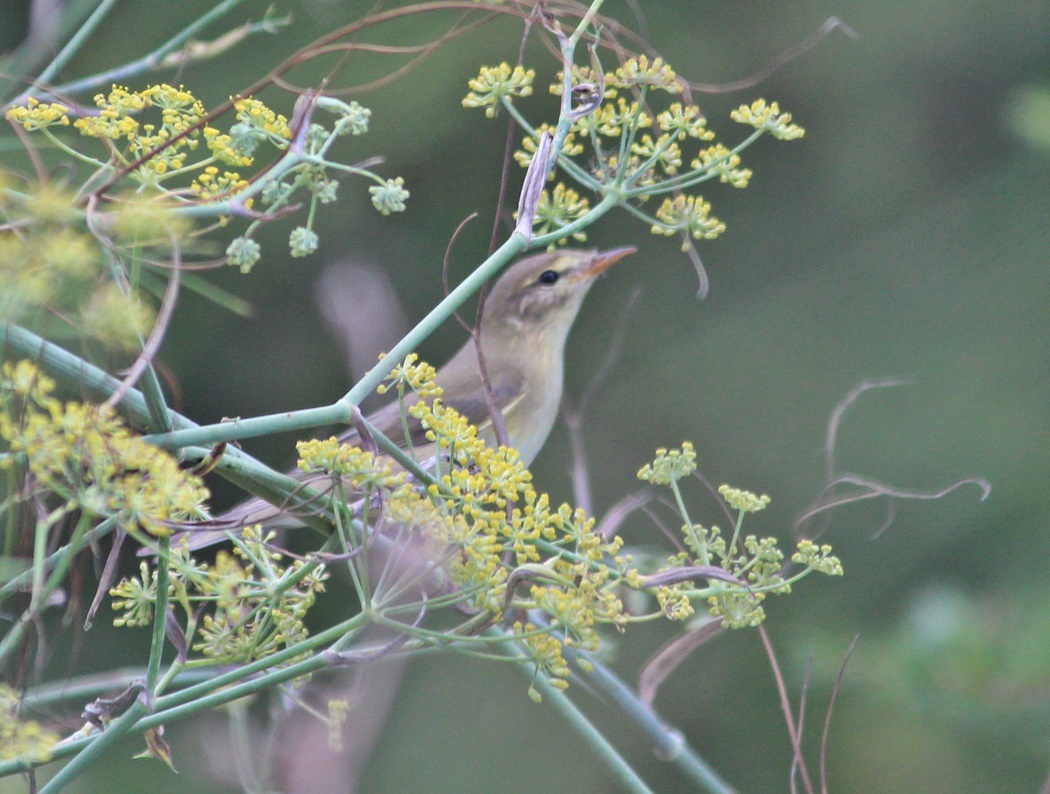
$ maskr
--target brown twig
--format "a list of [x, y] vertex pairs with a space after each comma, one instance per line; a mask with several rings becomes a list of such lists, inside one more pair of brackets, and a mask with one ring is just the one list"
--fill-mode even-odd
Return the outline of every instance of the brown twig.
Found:
[[827, 794], [828, 790], [826, 771], [826, 752], [831, 720], [836, 700], [844, 678], [846, 667], [859, 640], [860, 635], [856, 634], [851, 642], [845, 654], [834, 686], [831, 695], [825, 718], [822, 734], [820, 750], [820, 777], [822, 794]]
[[773, 672], [781, 703], [781, 707], [790, 736], [795, 760], [798, 769], [801, 774], [807, 794], [814, 794], [812, 783], [802, 753], [799, 734], [794, 721], [790, 699], [787, 693], [785, 681], [769, 637], [763, 625], [759, 625], [758, 630]]

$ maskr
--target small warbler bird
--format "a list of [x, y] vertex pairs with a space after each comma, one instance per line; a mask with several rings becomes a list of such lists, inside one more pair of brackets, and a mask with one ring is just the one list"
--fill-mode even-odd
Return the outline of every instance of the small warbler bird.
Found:
[[[629, 246], [605, 251], [562, 250], [530, 256], [510, 267], [493, 287], [486, 300], [480, 324], [480, 339], [492, 394], [505, 422], [508, 446], [515, 448], [526, 466], [530, 465], [544, 444], [554, 424], [560, 405], [563, 387], [565, 342], [583, 300], [599, 274], [637, 249]], [[498, 444], [481, 376], [475, 342], [471, 338], [436, 374], [435, 381], [443, 390], [442, 400], [475, 425], [488, 445]], [[204, 524], [210, 528], [218, 524], [233, 529], [260, 522], [270, 527], [291, 526], [299, 523], [264, 500], [253, 498]], [[401, 446], [407, 446], [400, 404], [396, 401], [367, 417], [373, 426]], [[409, 415], [407, 421], [413, 449], [419, 461], [434, 456], [433, 445], [427, 441], [419, 421]], [[226, 539], [223, 532], [193, 530], [189, 548], [200, 548]], [[358, 433], [351, 428], [339, 438], [346, 443], [360, 444]], [[405, 396], [406, 408], [418, 400], [415, 393]], [[292, 475], [303, 479], [304, 473], [298, 470]]]

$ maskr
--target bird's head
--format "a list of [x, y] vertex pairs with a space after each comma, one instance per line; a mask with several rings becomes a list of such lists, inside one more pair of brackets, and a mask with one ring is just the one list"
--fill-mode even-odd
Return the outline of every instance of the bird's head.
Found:
[[569, 249], [534, 255], [520, 261], [507, 270], [493, 288], [486, 301], [483, 322], [486, 330], [498, 327], [524, 334], [540, 332], [566, 335], [576, 316], [583, 299], [599, 274], [612, 265], [637, 250], [633, 245], [601, 252]]

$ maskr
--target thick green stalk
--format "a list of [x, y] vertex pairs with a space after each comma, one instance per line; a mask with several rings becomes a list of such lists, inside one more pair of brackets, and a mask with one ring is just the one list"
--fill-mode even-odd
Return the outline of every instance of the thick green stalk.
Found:
[[[40, 84], [48, 82], [60, 71], [87, 40], [109, 12], [116, 4], [117, 0], [101, 0], [82, 23], [79, 20], [89, 4], [84, 2], [75, 4], [62, 10], [52, 10], [52, 14], [59, 16], [57, 24], [64, 29], [44, 44], [49, 50], [75, 26], [75, 31], [65, 46], [35, 78], [29, 78], [29, 70], [34, 69], [41, 53], [41, 46], [28, 50], [29, 42], [24, 43], [11, 59], [4, 59], [1, 67], [5, 77], [16, 86], [31, 83]], [[18, 98], [3, 108], [24, 103], [27, 96], [33, 94], [31, 89], [20, 94]]]
[[40, 790], [40, 794], [55, 794], [78, 777], [107, 750], [113, 745], [124, 739], [135, 730], [135, 725], [148, 711], [146, 704], [139, 699], [122, 715], [108, 724], [103, 732], [88, 742], [72, 760], [59, 770], [57, 774]]
[[105, 17], [117, 5], [117, 0], [101, 0], [99, 5], [61, 50], [41, 72], [37, 77], [37, 82], [44, 84], [49, 83], [55, 75], [61, 71], [94, 33]]
[[629, 718], [645, 731], [654, 743], [654, 751], [661, 757], [672, 763], [694, 781], [712, 794], [735, 794], [735, 789], [701, 758], [693, 750], [680, 732], [671, 728], [616, 675], [606, 667], [582, 654], [570, 651], [565, 655], [573, 661], [578, 657], [585, 658], [591, 668], [588, 672], [580, 672], [581, 678], [611, 700]]
[[[85, 533], [74, 536], [71, 541], [44, 558], [40, 564], [45, 573], [54, 569], [58, 566], [58, 576], [63, 577], [71, 561], [85, 546], [98, 540], [113, 531], [116, 525], [115, 518], [109, 517], [97, 526]], [[33, 581], [35, 564], [33, 568], [29, 569], [5, 582], [0, 588], [0, 602], [18, 592], [25, 590]]]
[[[330, 664], [323, 650], [304, 660], [282, 667], [273, 667], [303, 654], [305, 646], [320, 648], [330, 643], [335, 647], [347, 636], [356, 636], [368, 621], [361, 614], [310, 638], [303, 644], [289, 648], [182, 690], [153, 699], [153, 714], [146, 714], [146, 707], [141, 701], [134, 704], [129, 712], [108, 725], [103, 733], [60, 743], [51, 754], [51, 761], [76, 756], [55, 778], [63, 777], [62, 785], [83, 772], [84, 768], [105, 749], [128, 734], [137, 733], [188, 717], [247, 695], [257, 693], [276, 685], [327, 668]], [[0, 777], [34, 768], [42, 764], [21, 758], [0, 762]], [[72, 766], [77, 770], [69, 776], [63, 776]], [[126, 719], [133, 710], [134, 719]]]
[[[588, 744], [599, 756], [611, 772], [615, 775], [623, 790], [640, 794], [652, 794], [652, 790], [597, 728], [578, 708], [563, 691], [551, 686], [540, 673], [532, 684], [553, 707]], [[529, 665], [523, 665], [518, 668], [530, 679], [533, 673]], [[521, 650], [511, 644], [511, 653], [517, 654]]]
[[146, 692], [152, 697], [159, 676], [165, 641], [165, 631], [169, 596], [168, 591], [170, 538], [166, 536], [158, 539], [158, 557], [155, 569], [157, 577], [157, 592], [153, 618], [154, 620], [151, 641], [150, 653], [147, 665]]
[[145, 440], [163, 448], [173, 449], [189, 445], [209, 445], [222, 442], [265, 435], [276, 432], [300, 430], [335, 423], [349, 424], [352, 418], [352, 406], [356, 406], [379, 386], [392, 369], [411, 353], [471, 295], [496, 274], [515, 256], [525, 250], [530, 243], [521, 235], [514, 233], [502, 246], [459, 285], [390, 350], [385, 358], [365, 375], [352, 389], [339, 400], [328, 406], [237, 420], [190, 430], [177, 430], [171, 433], [147, 436]]
[[[181, 48], [194, 36], [211, 23], [225, 15], [245, 0], [224, 0], [189, 24], [178, 33], [152, 52], [141, 58], [113, 69], [55, 87], [55, 94], [66, 96], [116, 83], [126, 82], [130, 77], [146, 72], [158, 66], [165, 57]], [[60, 65], [57, 57], [37, 79], [38, 84], [48, 82], [57, 72], [56, 64]], [[26, 91], [7, 106], [22, 105], [28, 96], [53, 96], [49, 93], [33, 90]], [[86, 22], [77, 33], [78, 38], [84, 31], [91, 33]]]

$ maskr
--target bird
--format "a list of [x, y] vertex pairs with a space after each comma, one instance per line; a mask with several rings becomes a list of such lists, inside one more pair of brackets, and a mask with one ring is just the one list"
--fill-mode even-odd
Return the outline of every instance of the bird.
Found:
[[[568, 335], [584, 300], [598, 276], [615, 263], [638, 250], [632, 245], [603, 251], [564, 249], [536, 254], [523, 259], [508, 268], [486, 296], [478, 330], [492, 397], [504, 420], [507, 444], [518, 452], [523, 465], [529, 466], [543, 447], [555, 423], [561, 402], [564, 379], [564, 353]], [[480, 438], [493, 447], [498, 441], [483, 383], [475, 341], [469, 338], [454, 356], [436, 372], [435, 381], [442, 390], [442, 400], [478, 428]], [[295, 517], [256, 497], [173, 538], [173, 544], [189, 534], [188, 546], [192, 550], [220, 542], [228, 536], [216, 526], [235, 529], [260, 522], [269, 528], [296, 526]], [[411, 442], [416, 459], [423, 460], [435, 454], [418, 420], [408, 415], [408, 439], [405, 435], [401, 402], [394, 401], [366, 417], [371, 425], [404, 448]], [[359, 445], [361, 438], [352, 427], [339, 436], [342, 442]], [[419, 399], [412, 392], [403, 399], [405, 410]], [[297, 470], [290, 474], [302, 480], [304, 472]]]

